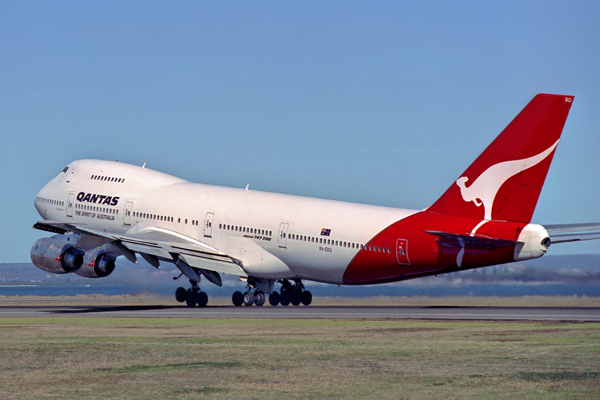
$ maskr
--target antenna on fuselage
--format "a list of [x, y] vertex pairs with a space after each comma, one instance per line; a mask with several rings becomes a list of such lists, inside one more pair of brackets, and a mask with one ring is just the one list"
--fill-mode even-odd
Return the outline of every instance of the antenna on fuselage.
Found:
[[249, 183], [248, 183], [245, 189], [247, 192], [249, 189]]
[[146, 163], [145, 161], [144, 164], [142, 166], [143, 169], [145, 169]]

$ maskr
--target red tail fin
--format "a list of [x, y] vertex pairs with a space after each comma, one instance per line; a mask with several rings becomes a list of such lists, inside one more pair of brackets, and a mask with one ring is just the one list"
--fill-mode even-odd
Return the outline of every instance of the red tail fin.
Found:
[[573, 96], [538, 94], [432, 206], [427, 211], [477, 219], [488, 219], [513, 221], [529, 223], [535, 207], [573, 100]]

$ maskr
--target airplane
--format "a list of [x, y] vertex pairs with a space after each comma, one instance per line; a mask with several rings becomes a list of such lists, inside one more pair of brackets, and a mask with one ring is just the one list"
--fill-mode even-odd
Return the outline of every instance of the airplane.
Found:
[[221, 274], [239, 276], [245, 289], [232, 294], [234, 306], [262, 306], [267, 299], [271, 305], [310, 305], [313, 295], [304, 287], [303, 280], [342, 285], [360, 285], [392, 282], [542, 257], [552, 244], [600, 238], [600, 223], [545, 226], [530, 222], [574, 98], [566, 95], [538, 94], [483, 152], [433, 204], [422, 210], [391, 208], [217, 186], [194, 183], [147, 168], [116, 162], [97, 160], [80, 160], [72, 162], [40, 190], [35, 199], [36, 210], [42, 218], [33, 228], [57, 234], [33, 243], [30, 253], [33, 264], [45, 271], [56, 274], [71, 273], [90, 278], [106, 277], [114, 271], [117, 257], [122, 256], [136, 264], [138, 255], [157, 269], [164, 262], [173, 263], [190, 282], [190, 288], [177, 287], [175, 299], [190, 306], [207, 306], [208, 296], [199, 287], [201, 278], [222, 287]]

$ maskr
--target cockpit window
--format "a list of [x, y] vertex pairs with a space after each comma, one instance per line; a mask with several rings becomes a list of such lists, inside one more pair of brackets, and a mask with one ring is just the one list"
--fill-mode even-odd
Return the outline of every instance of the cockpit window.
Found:
[[66, 167], [61, 171], [64, 173], [66, 173], [68, 171], [69, 167], [68, 166]]

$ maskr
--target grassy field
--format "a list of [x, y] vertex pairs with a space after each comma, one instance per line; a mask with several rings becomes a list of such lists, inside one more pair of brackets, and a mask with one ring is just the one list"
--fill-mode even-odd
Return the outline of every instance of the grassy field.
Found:
[[600, 399], [600, 324], [406, 321], [247, 320], [91, 318], [4, 318], [0, 319], [0, 399], [107, 399], [177, 399], [216, 398], [279, 399], [283, 398], [406, 399]]

